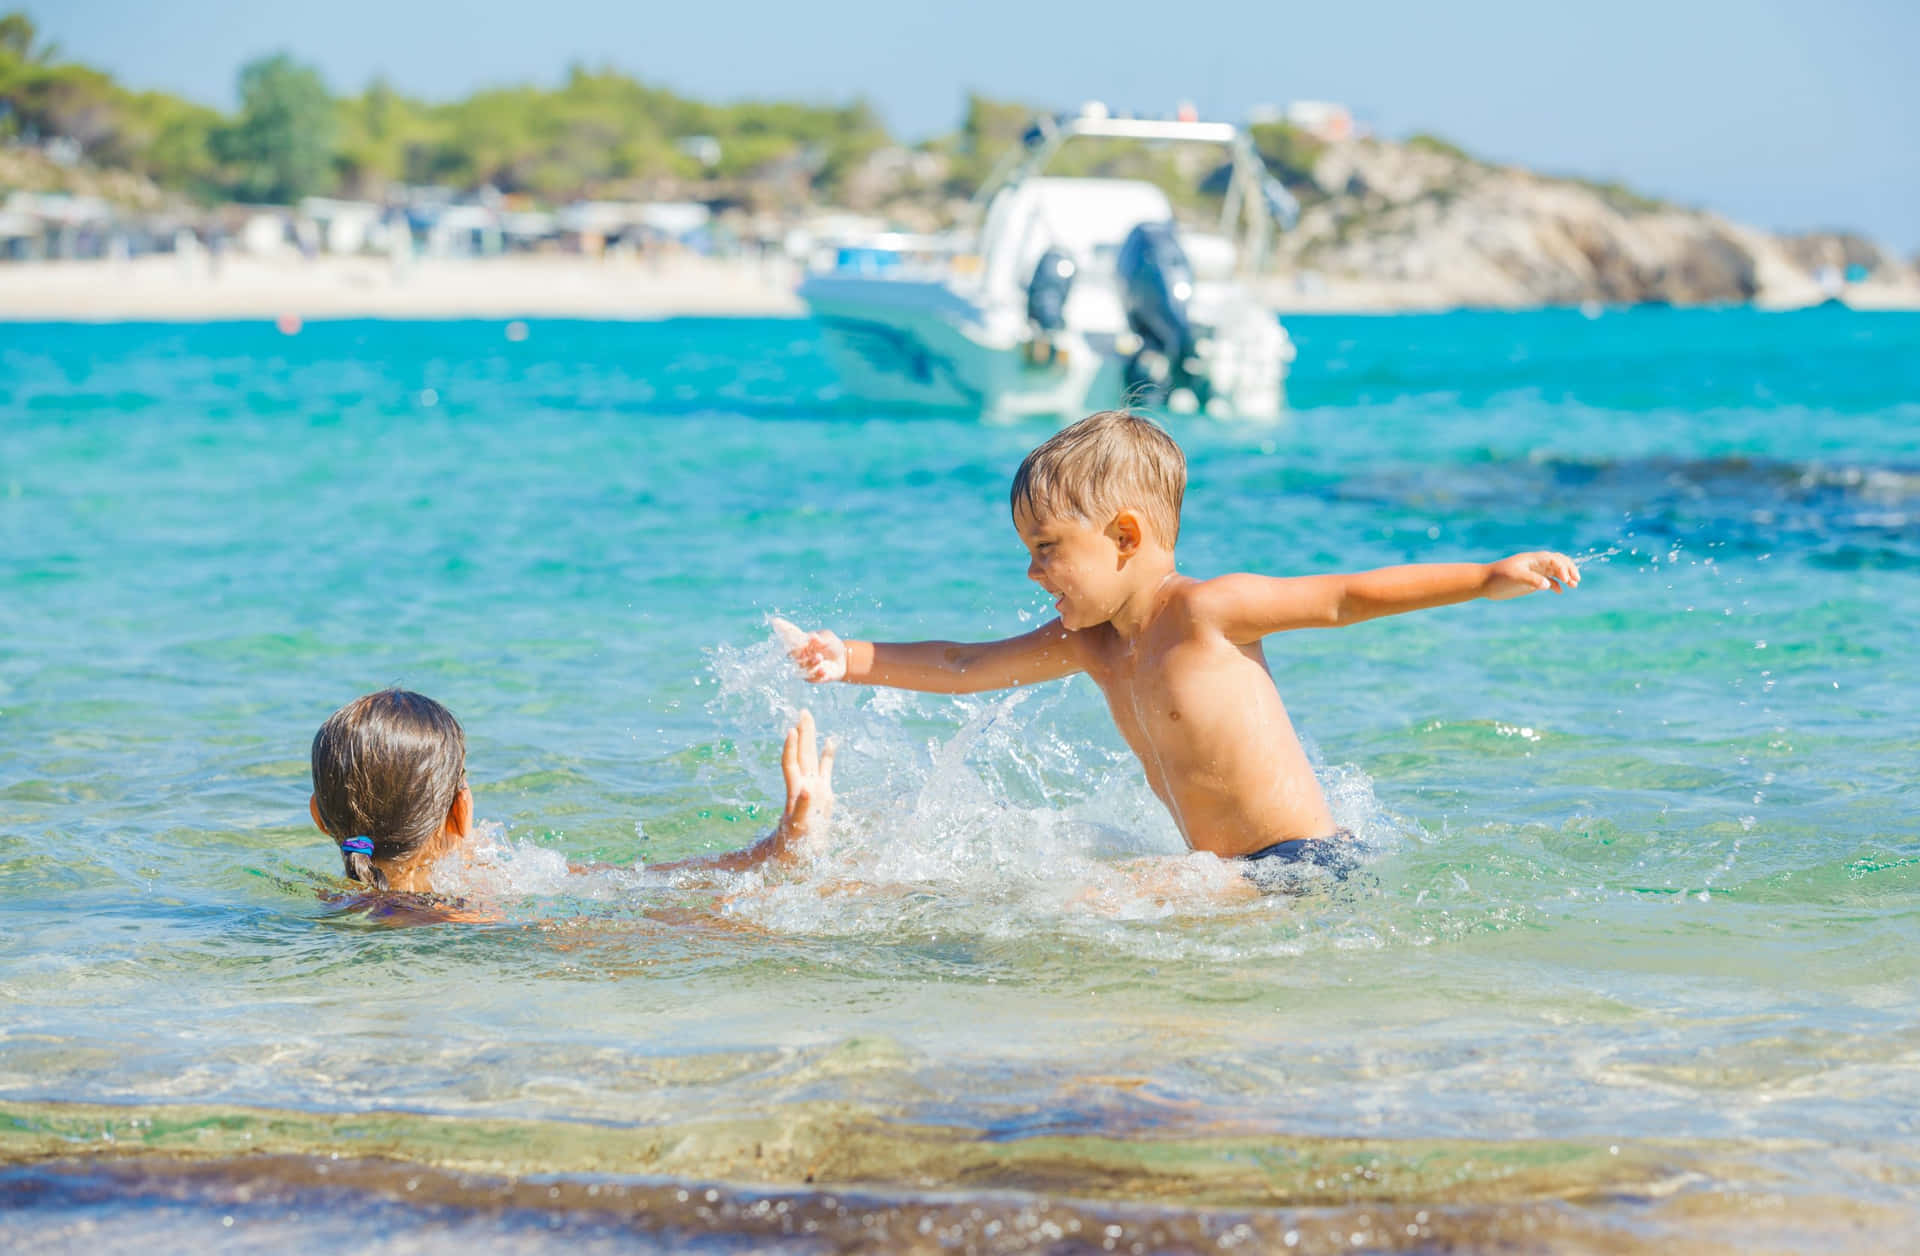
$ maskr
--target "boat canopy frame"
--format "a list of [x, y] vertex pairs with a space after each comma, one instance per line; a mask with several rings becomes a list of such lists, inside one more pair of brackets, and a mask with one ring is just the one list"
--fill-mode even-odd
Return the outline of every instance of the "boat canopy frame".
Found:
[[1270, 173], [1248, 136], [1234, 124], [1123, 118], [1085, 114], [1074, 116], [1041, 115], [1023, 136], [1020, 145], [1003, 156], [969, 202], [967, 229], [976, 235], [993, 199], [1004, 189], [1038, 176], [1066, 144], [1080, 138], [1129, 139], [1151, 142], [1213, 144], [1225, 147], [1230, 155], [1231, 171], [1220, 214], [1219, 233], [1241, 243], [1236, 250], [1235, 271], [1246, 275], [1262, 270], [1282, 216], [1298, 214], [1293, 199]]

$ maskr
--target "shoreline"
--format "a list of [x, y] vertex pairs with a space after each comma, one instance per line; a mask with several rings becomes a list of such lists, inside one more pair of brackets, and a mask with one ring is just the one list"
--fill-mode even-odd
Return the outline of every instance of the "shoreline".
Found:
[[[1207, 1125], [1191, 1131], [1065, 1132], [986, 1140], [973, 1128], [900, 1122], [895, 1115], [833, 1103], [798, 1103], [743, 1117], [717, 1113], [685, 1123], [631, 1125], [398, 1111], [335, 1111], [195, 1103], [120, 1104], [42, 1100], [0, 1104], [0, 1198], [29, 1191], [39, 1208], [0, 1214], [0, 1239], [44, 1240], [78, 1221], [115, 1240], [153, 1225], [152, 1202], [170, 1203], [168, 1239], [311, 1236], [314, 1218], [330, 1219], [346, 1234], [395, 1229], [422, 1243], [521, 1228], [544, 1235], [748, 1243], [760, 1250], [924, 1251], [1026, 1251], [1097, 1234], [1111, 1250], [1411, 1250], [1529, 1246], [1543, 1239], [1580, 1251], [1879, 1249], [1914, 1225], [1911, 1200], [1872, 1198], [1830, 1180], [1786, 1192], [1766, 1183], [1790, 1174], [1798, 1148], [1756, 1139], [1316, 1137]], [[1897, 1159], [1866, 1145], [1889, 1168]]]
[[[181, 322], [379, 319], [396, 321], [543, 317], [642, 321], [681, 317], [804, 317], [807, 309], [794, 293], [800, 270], [785, 257], [718, 260], [688, 254], [657, 258], [517, 256], [482, 259], [417, 259], [397, 265], [383, 258], [272, 258], [157, 255], [127, 260], [12, 263], [0, 267], [0, 322]], [[1255, 292], [1282, 314], [1397, 314], [1483, 310], [1532, 311], [1573, 307], [1541, 305], [1489, 306], [1455, 301], [1437, 285], [1279, 276], [1258, 281]], [[1846, 291], [1842, 304], [1857, 310], [1920, 310], [1920, 290], [1898, 285], [1860, 284]], [[1752, 302], [1753, 309], [1810, 308]]]
[[[1209, 1207], [1175, 1201], [1087, 1196], [1049, 1182], [992, 1184], [853, 1182], [826, 1185], [634, 1174], [615, 1167], [588, 1175], [518, 1175], [448, 1168], [361, 1148], [324, 1158], [261, 1152], [228, 1158], [75, 1149], [66, 1155], [0, 1167], [0, 1186], [32, 1201], [0, 1220], [0, 1237], [61, 1250], [99, 1250], [142, 1238], [169, 1247], [339, 1245], [375, 1232], [425, 1250], [477, 1239], [490, 1249], [502, 1238], [659, 1250], [741, 1249], [772, 1252], [855, 1252], [1206, 1251], [1238, 1248], [1330, 1256], [1360, 1247], [1377, 1251], [1554, 1249], [1618, 1254], [1684, 1251], [1887, 1251], [1910, 1232], [1913, 1211], [1902, 1203], [1690, 1181], [1682, 1174], [1645, 1184], [1641, 1195], [1610, 1198], [1580, 1189], [1493, 1200], [1443, 1192], [1406, 1199], [1330, 1198], [1310, 1202]], [[1369, 1171], [1360, 1161], [1339, 1173], [1348, 1181]]]

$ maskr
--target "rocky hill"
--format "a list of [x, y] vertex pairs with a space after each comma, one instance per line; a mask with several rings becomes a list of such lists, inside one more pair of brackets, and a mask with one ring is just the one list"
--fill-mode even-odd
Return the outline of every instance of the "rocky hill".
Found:
[[1801, 306], [1837, 296], [1858, 305], [1920, 305], [1920, 273], [1867, 240], [1847, 234], [1778, 237], [1714, 214], [1644, 198], [1623, 188], [1484, 163], [1438, 141], [1391, 142], [1367, 139], [1315, 146], [1290, 179], [1305, 206], [1299, 222], [1280, 242], [1276, 285], [1300, 293], [1367, 289], [1365, 304], [1503, 307], [1656, 302], [1682, 304], [1751, 302], [1771, 306]]

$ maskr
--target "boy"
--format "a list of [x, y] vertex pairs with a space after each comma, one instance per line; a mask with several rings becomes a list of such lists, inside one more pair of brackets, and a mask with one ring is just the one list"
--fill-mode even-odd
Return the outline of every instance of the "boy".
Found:
[[1550, 587], [1562, 592], [1580, 582], [1572, 560], [1555, 552], [1522, 553], [1491, 564], [1421, 564], [1353, 574], [1279, 578], [1237, 573], [1199, 581], [1176, 572], [1174, 551], [1185, 484], [1185, 458], [1170, 436], [1147, 418], [1111, 410], [1093, 415], [1058, 432], [1028, 455], [1014, 478], [1010, 496], [1014, 524], [1031, 557], [1027, 575], [1054, 597], [1058, 618], [1023, 636], [979, 644], [845, 642], [830, 632], [803, 633], [781, 620], [775, 624], [809, 681], [841, 680], [949, 694], [1032, 684], [1085, 671], [1100, 688], [1121, 733], [1191, 848], [1231, 860], [1312, 862], [1342, 873], [1352, 860], [1265, 665], [1261, 638], [1288, 629], [1335, 626], [1478, 598], [1507, 599]]

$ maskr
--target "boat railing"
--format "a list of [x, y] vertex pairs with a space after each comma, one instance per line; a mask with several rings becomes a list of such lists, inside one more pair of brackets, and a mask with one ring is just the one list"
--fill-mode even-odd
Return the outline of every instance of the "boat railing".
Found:
[[1039, 175], [1065, 144], [1077, 139], [1091, 138], [1222, 145], [1229, 151], [1231, 174], [1221, 207], [1218, 230], [1237, 243], [1238, 266], [1246, 274], [1263, 270], [1274, 232], [1291, 200], [1278, 187], [1250, 140], [1239, 127], [1226, 123], [1112, 117], [1094, 112], [1073, 116], [1038, 116], [1017, 146], [1002, 157], [973, 196], [956, 236], [974, 238], [994, 196], [1006, 187]]

